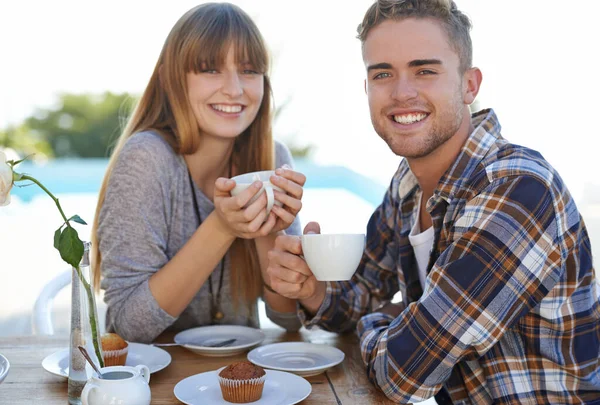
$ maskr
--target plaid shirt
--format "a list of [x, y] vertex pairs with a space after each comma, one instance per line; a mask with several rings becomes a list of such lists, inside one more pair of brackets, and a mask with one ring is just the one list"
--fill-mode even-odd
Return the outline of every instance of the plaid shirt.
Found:
[[[433, 221], [435, 238], [424, 292], [420, 285], [415, 257], [408, 236], [417, 216], [420, 188], [406, 161], [401, 163], [381, 204], [370, 219], [367, 230], [367, 246], [358, 270], [351, 281], [328, 283], [325, 301], [312, 319], [300, 309], [306, 327], [317, 325], [332, 331], [358, 330], [362, 355], [369, 377], [390, 399], [402, 403], [421, 401], [442, 390], [456, 404], [600, 404], [600, 288], [596, 281], [589, 239], [582, 219], [571, 196], [557, 173], [538, 152], [509, 143], [501, 137], [499, 124], [493, 110], [485, 110], [473, 115], [474, 130], [454, 163], [442, 178], [427, 206]], [[389, 300], [400, 290], [406, 307], [398, 318], [372, 311], [372, 302]]]

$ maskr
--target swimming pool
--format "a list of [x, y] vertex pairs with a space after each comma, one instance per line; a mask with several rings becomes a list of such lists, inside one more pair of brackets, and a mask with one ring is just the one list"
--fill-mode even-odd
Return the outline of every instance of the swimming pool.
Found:
[[[98, 193], [109, 159], [56, 159], [43, 164], [37, 164], [26, 160], [17, 167], [18, 172], [27, 173], [38, 179], [50, 190], [55, 194], [90, 193]], [[385, 192], [385, 186], [379, 184], [368, 178], [345, 167], [337, 166], [320, 166], [306, 160], [296, 160], [295, 168], [307, 176], [306, 189], [341, 189], [349, 192], [375, 206], [379, 205]], [[38, 187], [25, 187], [17, 188], [11, 193], [25, 202], [30, 202], [34, 197], [44, 192]]]

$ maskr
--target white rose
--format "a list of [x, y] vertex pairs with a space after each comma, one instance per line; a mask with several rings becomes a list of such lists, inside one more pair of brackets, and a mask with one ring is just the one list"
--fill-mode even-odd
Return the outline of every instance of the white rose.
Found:
[[13, 185], [13, 174], [12, 169], [6, 162], [6, 156], [4, 152], [0, 151], [0, 207], [8, 205], [10, 202], [10, 192]]

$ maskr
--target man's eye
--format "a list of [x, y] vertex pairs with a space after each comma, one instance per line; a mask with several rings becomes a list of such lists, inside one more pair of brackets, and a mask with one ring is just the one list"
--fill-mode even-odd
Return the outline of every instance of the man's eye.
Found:
[[386, 78], [392, 76], [388, 73], [386, 72], [382, 72], [377, 74], [372, 78], [376, 80], [378, 79], [381, 79]]
[[418, 72], [418, 75], [433, 75], [437, 74], [436, 72], [428, 69], [423, 69]]

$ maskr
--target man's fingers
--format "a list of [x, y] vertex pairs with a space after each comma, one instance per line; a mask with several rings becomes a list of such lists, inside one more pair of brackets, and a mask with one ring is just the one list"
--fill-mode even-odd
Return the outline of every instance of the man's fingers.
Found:
[[317, 222], [310, 222], [305, 226], [303, 234], [319, 234], [321, 233], [320, 226]]
[[312, 275], [312, 273], [309, 268], [304, 259], [297, 255], [284, 251], [274, 249], [268, 252], [269, 261], [270, 265], [282, 267], [290, 270], [289, 271], [298, 272], [307, 276], [308, 277]]
[[288, 235], [281, 235], [276, 238], [275, 243], [275, 247], [280, 250], [292, 253], [298, 255], [302, 254], [302, 250], [301, 241], [298, 236]]
[[269, 266], [269, 274], [272, 278], [276, 278], [288, 283], [296, 284], [300, 284], [304, 282], [308, 279], [308, 276], [302, 273], [291, 270], [275, 264]]

